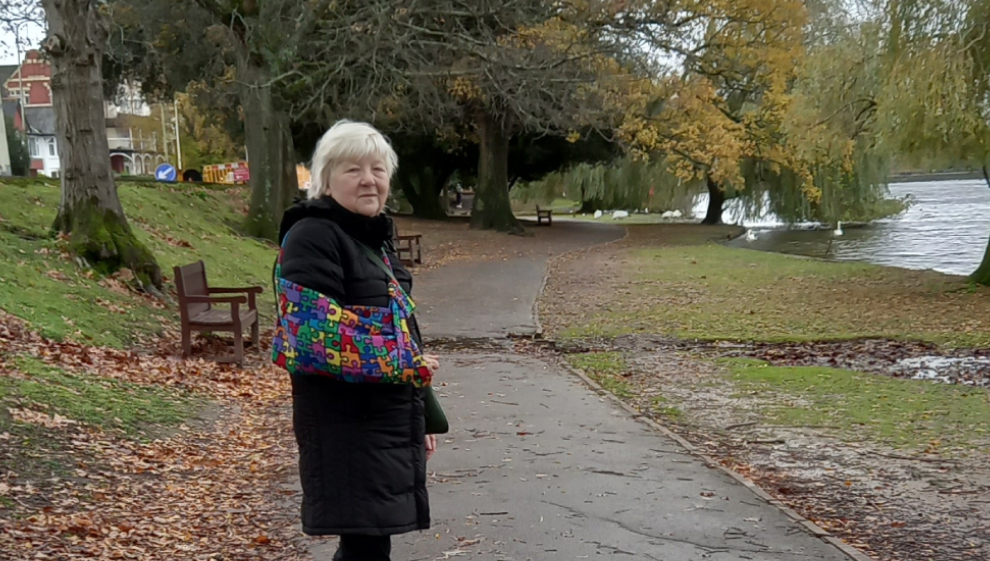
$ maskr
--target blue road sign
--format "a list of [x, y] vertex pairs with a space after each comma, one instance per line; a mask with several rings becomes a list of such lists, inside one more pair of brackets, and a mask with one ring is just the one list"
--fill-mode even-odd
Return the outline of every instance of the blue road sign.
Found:
[[175, 182], [177, 178], [177, 172], [174, 166], [167, 163], [163, 163], [156, 168], [155, 175], [156, 180], [160, 182]]

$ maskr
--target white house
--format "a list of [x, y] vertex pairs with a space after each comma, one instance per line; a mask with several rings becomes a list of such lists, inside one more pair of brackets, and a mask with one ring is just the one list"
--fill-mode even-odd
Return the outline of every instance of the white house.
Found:
[[59, 177], [61, 167], [56, 136], [56, 118], [54, 108], [50, 106], [44, 107], [29, 107], [24, 110], [28, 127], [27, 131], [29, 152], [31, 157], [31, 168], [39, 175], [55, 178]]

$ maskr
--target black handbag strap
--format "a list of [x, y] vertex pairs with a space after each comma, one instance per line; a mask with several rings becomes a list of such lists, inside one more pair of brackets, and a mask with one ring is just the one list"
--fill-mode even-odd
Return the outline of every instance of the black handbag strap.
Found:
[[376, 253], [370, 248], [360, 241], [354, 240], [355, 242], [368, 257], [381, 269], [385, 272], [392, 281], [398, 283], [393, 271], [384, 261], [381, 256]]

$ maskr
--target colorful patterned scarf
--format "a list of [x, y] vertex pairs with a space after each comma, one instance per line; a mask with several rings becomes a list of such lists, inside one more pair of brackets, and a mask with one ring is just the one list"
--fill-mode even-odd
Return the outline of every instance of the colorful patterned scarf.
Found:
[[[281, 250], [275, 271], [279, 316], [274, 338], [272, 361], [291, 373], [323, 375], [347, 382], [370, 383], [408, 383], [418, 387], [430, 386], [432, 375], [409, 329], [408, 321], [415, 309], [415, 304], [394, 278], [388, 280], [389, 307], [357, 306], [342, 306], [333, 299], [319, 292], [281, 278]], [[391, 267], [386, 254], [383, 261]]]

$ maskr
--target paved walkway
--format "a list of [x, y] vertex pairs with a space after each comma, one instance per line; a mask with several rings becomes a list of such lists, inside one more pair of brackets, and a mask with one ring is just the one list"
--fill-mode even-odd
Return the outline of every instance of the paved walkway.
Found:
[[[434, 529], [395, 537], [393, 559], [400, 561], [472, 558], [501, 561], [604, 559], [605, 554], [619, 559], [675, 561], [784, 560], [804, 559], [846, 561], [844, 554], [810, 534], [734, 480], [684, 451], [673, 441], [632, 419], [623, 409], [595, 394], [574, 377], [537, 360], [508, 352], [468, 353], [443, 357], [442, 402], [453, 426], [430, 465], [435, 472], [430, 485]], [[507, 332], [531, 330], [534, 324], [531, 313], [546, 266], [546, 257], [526, 257], [505, 262], [454, 265], [419, 276], [415, 292], [425, 330], [433, 337], [503, 337]], [[550, 249], [552, 253], [619, 238], [622, 230], [583, 224], [569, 242]], [[317, 560], [329, 559], [335, 544], [323, 543], [314, 547]]]
[[413, 297], [417, 305], [417, 318], [426, 338], [501, 338], [509, 334], [532, 334], [536, 327], [533, 310], [550, 257], [594, 245], [621, 239], [625, 234], [625, 228], [574, 221], [552, 225], [554, 236], [528, 255], [503, 261], [458, 262], [417, 275], [414, 282]]

